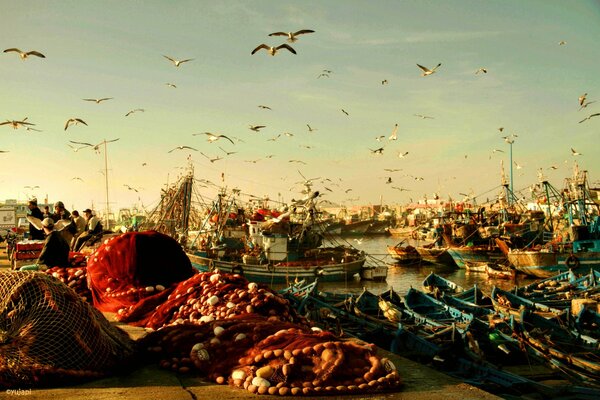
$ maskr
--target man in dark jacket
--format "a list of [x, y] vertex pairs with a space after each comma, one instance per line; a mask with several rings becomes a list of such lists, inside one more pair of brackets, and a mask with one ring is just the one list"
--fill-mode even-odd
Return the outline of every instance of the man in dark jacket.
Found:
[[[45, 219], [42, 212], [38, 206], [37, 199], [33, 198], [28, 203], [28, 207], [30, 211], [30, 215], [41, 220]], [[29, 225], [29, 239], [34, 240], [44, 240], [45, 236], [43, 230], [37, 229], [31, 222]]]
[[57, 266], [64, 267], [64, 268], [69, 267], [69, 253], [70, 247], [68, 242], [63, 237], [59, 231], [54, 230], [54, 221], [50, 218], [45, 218], [42, 222], [43, 229], [46, 236], [44, 246], [37, 261], [38, 266], [46, 265], [49, 268]]

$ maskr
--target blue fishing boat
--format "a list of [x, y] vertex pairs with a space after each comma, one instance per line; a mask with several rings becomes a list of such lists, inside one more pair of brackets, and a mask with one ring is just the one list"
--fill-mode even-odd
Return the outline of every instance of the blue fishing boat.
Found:
[[566, 310], [551, 307], [544, 304], [538, 303], [516, 295], [510, 292], [506, 291], [494, 286], [490, 297], [496, 311], [507, 317], [513, 316], [515, 318], [520, 318], [521, 314], [524, 309], [529, 310], [543, 316], [550, 317], [556, 317], [564, 314]]
[[453, 282], [444, 278], [432, 272], [423, 280], [422, 286], [425, 292], [430, 293], [439, 293], [440, 295], [443, 293], [456, 294], [461, 293], [465, 291], [465, 289]]

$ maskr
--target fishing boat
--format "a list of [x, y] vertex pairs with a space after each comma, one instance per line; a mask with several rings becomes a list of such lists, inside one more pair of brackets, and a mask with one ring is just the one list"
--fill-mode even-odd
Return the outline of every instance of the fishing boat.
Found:
[[466, 268], [466, 263], [472, 263], [472, 264], [493, 262], [496, 263], [500, 263], [506, 260], [506, 257], [498, 247], [487, 245], [482, 245], [450, 246], [447, 251], [451, 256], [456, 264], [460, 268]]
[[448, 252], [448, 247], [436, 247], [434, 242], [433, 243], [421, 246], [416, 246], [416, 249], [420, 256], [423, 261], [435, 264], [441, 264], [451, 266], [457, 266], [453, 258]]
[[444, 293], [455, 294], [463, 293], [465, 289], [457, 284], [438, 275], [432, 272], [423, 280], [422, 286], [426, 293], [439, 293], [440, 295]]
[[419, 262], [421, 258], [415, 247], [414, 247], [408, 243], [407, 239], [405, 239], [393, 246], [387, 246], [387, 251], [389, 255], [393, 258], [395, 262], [405, 264], [410, 264]]
[[516, 277], [516, 270], [509, 267], [501, 264], [487, 263], [485, 266], [485, 272], [489, 278], [498, 279], [503, 279], [514, 280]]
[[565, 314], [565, 310], [560, 309], [526, 299], [506, 291], [494, 286], [490, 297], [496, 311], [508, 317], [520, 318], [521, 313], [524, 309], [529, 310], [545, 317], [555, 317]]

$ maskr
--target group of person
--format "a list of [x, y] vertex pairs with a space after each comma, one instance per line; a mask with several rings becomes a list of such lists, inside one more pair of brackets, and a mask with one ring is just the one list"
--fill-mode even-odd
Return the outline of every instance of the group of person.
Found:
[[[44, 245], [35, 264], [21, 268], [22, 270], [35, 269], [58, 266], [63, 267], [69, 267], [69, 251], [79, 251], [86, 241], [103, 233], [103, 227], [101, 221], [94, 214], [91, 209], [85, 209], [82, 217], [76, 209], [71, 213], [65, 207], [63, 202], [59, 201], [54, 204], [54, 212], [52, 213], [47, 209], [45, 213], [40, 210], [36, 198], [28, 201], [29, 215], [41, 220], [41, 230], [30, 222], [29, 231], [29, 238], [33, 240], [44, 240]], [[59, 230], [56, 225], [59, 221], [63, 221]]]

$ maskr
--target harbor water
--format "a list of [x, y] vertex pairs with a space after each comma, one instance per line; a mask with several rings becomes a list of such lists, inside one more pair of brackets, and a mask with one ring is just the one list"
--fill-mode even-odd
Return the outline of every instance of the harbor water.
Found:
[[[387, 246], [393, 246], [400, 242], [402, 238], [381, 235], [360, 238], [350, 237], [341, 237], [337, 236], [330, 239], [333, 244], [349, 245], [364, 251], [369, 254], [367, 265], [388, 265], [388, 278], [384, 281], [378, 281], [354, 279], [350, 279], [344, 282], [323, 282], [319, 284], [319, 290], [337, 293], [350, 293], [359, 294], [365, 288], [374, 293], [379, 294], [391, 288], [403, 296], [410, 287], [421, 289], [424, 278], [432, 272], [450, 280], [467, 289], [476, 283], [485, 293], [490, 294], [493, 285], [505, 290], [510, 290], [516, 285], [521, 286], [535, 281], [535, 279], [518, 274], [516, 280], [496, 279], [491, 279], [484, 273], [473, 273], [457, 267], [423, 262], [407, 265], [396, 264], [387, 252]], [[428, 242], [407, 239], [412, 246], [421, 246], [427, 244]]]

